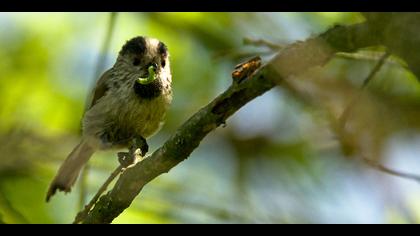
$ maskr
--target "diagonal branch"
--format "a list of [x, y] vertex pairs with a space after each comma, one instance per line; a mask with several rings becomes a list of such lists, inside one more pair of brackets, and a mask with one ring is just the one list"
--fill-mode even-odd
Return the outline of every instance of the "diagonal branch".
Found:
[[252, 78], [243, 82], [242, 84], [234, 84], [226, 91], [205, 107], [200, 110], [182, 125], [172, 137], [160, 148], [151, 155], [132, 167], [127, 169], [121, 176], [111, 191], [100, 199], [83, 223], [109, 223], [131, 204], [132, 201], [146, 184], [161, 174], [166, 173], [172, 168], [187, 158], [205, 136], [220, 125], [224, 123], [227, 118], [248, 102], [274, 87], [274, 83], [270, 82], [267, 78], [273, 76], [272, 71], [265, 69], [260, 71]]
[[375, 38], [367, 31], [365, 23], [349, 26], [336, 26], [317, 37], [293, 44], [285, 47], [266, 65], [241, 83], [234, 83], [224, 92], [190, 118], [158, 149], [150, 156], [123, 172], [112, 190], [100, 198], [93, 209], [82, 223], [110, 223], [129, 206], [145, 185], [160, 175], [167, 172], [185, 159], [197, 148], [204, 137], [219, 126], [225, 123], [226, 119], [250, 101], [274, 87], [276, 83], [281, 83], [283, 78], [300, 73], [314, 66], [322, 66], [338, 51], [350, 52], [376, 43]]

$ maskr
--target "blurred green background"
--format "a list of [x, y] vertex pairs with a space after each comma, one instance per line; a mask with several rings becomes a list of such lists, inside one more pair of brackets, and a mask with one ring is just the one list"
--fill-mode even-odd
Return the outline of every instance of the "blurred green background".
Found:
[[[395, 169], [412, 173], [420, 173], [420, 118], [419, 111], [420, 85], [414, 76], [395, 58], [390, 58], [369, 86], [366, 98], [360, 100], [353, 116], [347, 146], [340, 145], [331, 129], [329, 117], [342, 110], [375, 64], [382, 49], [372, 49], [359, 53], [359, 57], [337, 56], [323, 68], [317, 68], [303, 76], [296, 88], [304, 94], [312, 95], [310, 105], [281, 85], [248, 104], [227, 121], [227, 125], [208, 135], [187, 160], [147, 185], [129, 208], [112, 223], [420, 223], [420, 185], [413, 181], [388, 175], [369, 168], [345, 150], [350, 149]], [[274, 54], [268, 47], [243, 44], [243, 38], [262, 39], [283, 45], [308, 38], [322, 32], [336, 24], [353, 24], [365, 20], [359, 13], [117, 13], [108, 50], [101, 52], [112, 13], [0, 13], [0, 223], [71, 223], [80, 208], [80, 194], [85, 191], [84, 199], [90, 199], [105, 179], [118, 164], [115, 152], [97, 152], [91, 160], [84, 191], [78, 183], [70, 194], [57, 194], [49, 204], [45, 203], [46, 190], [59, 165], [78, 142], [80, 135], [80, 122], [87, 96], [97, 76], [95, 72], [100, 57], [105, 58], [105, 65], [99, 69], [101, 73], [113, 65], [119, 50], [126, 40], [138, 35], [154, 36], [167, 44], [171, 55], [174, 99], [162, 131], [148, 141], [152, 152], [157, 148], [191, 115], [228, 87], [231, 82], [230, 74], [235, 65], [255, 55], [261, 55], [266, 62]]]

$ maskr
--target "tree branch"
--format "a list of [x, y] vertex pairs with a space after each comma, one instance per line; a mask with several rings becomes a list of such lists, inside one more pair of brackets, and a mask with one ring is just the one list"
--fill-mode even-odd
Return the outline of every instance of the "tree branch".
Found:
[[322, 66], [332, 57], [337, 50], [347, 52], [353, 51], [359, 48], [371, 45], [375, 42], [374, 38], [366, 29], [364, 23], [351, 26], [337, 26], [327, 31], [320, 36], [286, 46], [266, 65], [241, 83], [234, 83], [224, 92], [190, 118], [158, 149], [150, 156], [123, 172], [113, 188], [97, 202], [95, 206], [82, 223], [109, 223], [127, 208], [145, 185], [161, 174], [166, 173], [189, 156], [207, 134], [215, 129], [220, 125], [225, 123], [226, 119], [250, 101], [274, 87], [276, 83], [281, 83], [282, 79], [302, 72], [314, 66]]
[[146, 184], [161, 174], [166, 173], [172, 168], [187, 158], [194, 149], [198, 146], [200, 142], [208, 133], [224, 123], [226, 119], [249, 101], [269, 90], [275, 85], [266, 78], [273, 76], [268, 68], [260, 71], [252, 78], [245, 81], [241, 84], [234, 84], [226, 91], [205, 107], [200, 110], [181, 126], [173, 136], [160, 148], [151, 155], [132, 167], [127, 169], [120, 177], [113, 189], [100, 199], [83, 223], [109, 223], [131, 204], [132, 201]]

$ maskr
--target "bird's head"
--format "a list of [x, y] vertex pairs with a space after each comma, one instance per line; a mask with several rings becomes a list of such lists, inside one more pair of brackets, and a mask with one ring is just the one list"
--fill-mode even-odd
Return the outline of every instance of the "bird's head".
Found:
[[165, 44], [157, 39], [139, 36], [134, 38], [133, 38], [126, 42], [120, 51], [117, 60], [117, 65], [124, 68], [126, 72], [130, 73], [131, 77], [137, 80], [138, 83], [146, 85], [155, 81], [156, 80], [170, 79], [169, 57], [168, 49]]

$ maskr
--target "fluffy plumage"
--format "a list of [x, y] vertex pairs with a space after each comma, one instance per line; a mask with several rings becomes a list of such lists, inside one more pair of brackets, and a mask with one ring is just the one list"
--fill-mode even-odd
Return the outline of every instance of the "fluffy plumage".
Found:
[[[136, 37], [126, 42], [122, 48], [113, 67], [104, 73], [98, 81], [92, 94], [92, 100], [83, 118], [83, 133], [81, 141], [62, 164], [47, 193], [47, 202], [57, 190], [69, 192], [76, 180], [82, 168], [94, 152], [100, 149], [127, 148], [133, 138], [139, 137], [148, 138], [157, 132], [163, 124], [166, 111], [172, 100], [171, 81], [172, 81], [167, 48], [163, 43], [156, 39], [144, 37]], [[156, 66], [156, 72], [157, 78], [152, 83], [145, 85], [139, 84], [136, 80], [140, 77], [146, 77], [148, 72], [147, 68], [152, 64]]]

